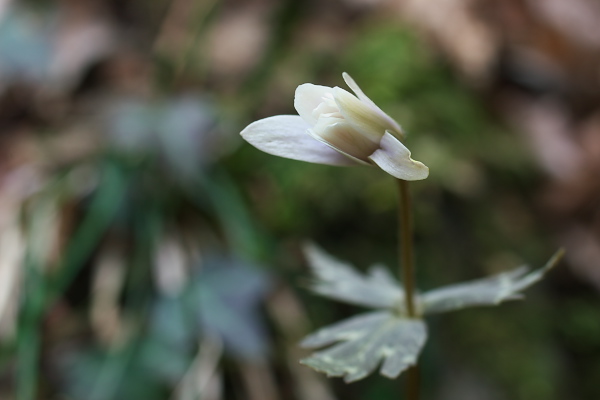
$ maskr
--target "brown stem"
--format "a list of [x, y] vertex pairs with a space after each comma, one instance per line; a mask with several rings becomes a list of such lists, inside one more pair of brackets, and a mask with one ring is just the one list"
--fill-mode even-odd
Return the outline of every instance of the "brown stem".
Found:
[[[406, 311], [409, 318], [417, 318], [417, 313], [415, 305], [415, 283], [413, 233], [411, 206], [411, 200], [407, 181], [402, 180], [398, 180], [399, 196], [399, 244], [400, 274], [404, 289], [405, 297]], [[416, 365], [407, 370], [406, 375], [406, 395], [408, 400], [418, 400], [420, 383], [418, 366]]]
[[401, 276], [405, 294], [406, 311], [409, 317], [414, 318], [417, 316], [414, 299], [415, 295], [414, 260], [413, 249], [413, 234], [410, 193], [408, 187], [408, 182], [403, 180], [398, 180], [399, 192], [399, 234], [400, 238], [399, 242], [400, 266]]

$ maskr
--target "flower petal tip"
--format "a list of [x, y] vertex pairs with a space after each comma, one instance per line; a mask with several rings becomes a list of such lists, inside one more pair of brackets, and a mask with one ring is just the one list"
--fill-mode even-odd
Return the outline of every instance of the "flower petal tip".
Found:
[[426, 179], [429, 175], [429, 168], [421, 162], [412, 159], [410, 151], [405, 147], [403, 143], [390, 133], [386, 132], [380, 143], [380, 148], [373, 153], [369, 158], [372, 162], [391, 175], [397, 178], [409, 181], [413, 181]]

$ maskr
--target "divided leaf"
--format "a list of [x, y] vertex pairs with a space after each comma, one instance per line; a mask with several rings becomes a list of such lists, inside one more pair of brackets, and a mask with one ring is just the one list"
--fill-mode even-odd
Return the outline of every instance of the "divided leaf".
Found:
[[271, 279], [265, 271], [243, 261], [226, 256], [222, 257], [209, 255], [204, 258], [201, 270], [190, 283], [186, 296], [186, 301], [190, 308], [197, 310], [200, 324], [205, 332], [218, 335], [224, 344], [225, 350], [242, 359], [258, 359], [264, 357], [269, 351], [268, 333], [259, 309], [271, 286]]
[[397, 308], [402, 306], [404, 294], [403, 289], [387, 269], [379, 265], [373, 266], [365, 276], [350, 265], [334, 258], [313, 244], [307, 244], [305, 248], [305, 254], [314, 274], [317, 278], [311, 287], [313, 291], [325, 297], [352, 304], [374, 308]]
[[399, 317], [388, 311], [378, 311], [359, 315], [321, 329], [305, 338], [301, 345], [312, 348], [333, 345], [327, 349], [316, 352], [311, 356], [300, 361], [304, 364], [330, 376], [343, 377], [347, 383], [359, 380], [369, 375], [381, 364], [380, 373], [385, 376], [392, 379], [398, 377], [402, 371], [415, 364], [418, 356], [427, 338], [426, 326], [422, 320]]
[[[332, 257], [311, 243], [305, 247], [306, 256], [317, 278], [312, 287], [313, 291], [323, 296], [348, 303], [378, 309], [372, 312], [358, 315], [321, 329], [305, 338], [301, 345], [310, 348], [328, 347], [313, 354], [300, 362], [329, 376], [343, 377], [346, 382], [352, 382], [366, 377], [381, 365], [380, 374], [395, 379], [401, 372], [414, 365], [427, 337], [427, 329], [422, 319], [410, 319], [403, 315], [404, 306], [404, 292], [402, 287], [386, 269], [375, 265], [367, 274], [362, 274], [351, 266]], [[495, 305], [507, 300], [521, 298], [521, 292], [540, 280], [560, 259], [565, 254], [561, 248], [543, 268], [531, 272], [525, 267], [491, 277], [436, 289], [417, 296], [419, 314], [423, 315], [451, 311], [474, 306]]]
[[490, 277], [463, 283], [447, 286], [427, 292], [420, 296], [419, 300], [423, 314], [432, 314], [457, 310], [468, 307], [497, 305], [505, 301], [519, 299], [523, 297], [520, 292], [526, 289], [542, 279], [545, 274], [558, 262], [565, 252], [561, 249], [551, 258], [543, 268], [530, 272], [526, 266]]

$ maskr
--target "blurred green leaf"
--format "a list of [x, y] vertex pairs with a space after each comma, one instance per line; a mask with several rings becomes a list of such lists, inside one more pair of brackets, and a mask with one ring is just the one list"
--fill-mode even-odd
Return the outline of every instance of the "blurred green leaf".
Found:
[[50, 33], [50, 26], [41, 22], [35, 15], [13, 10], [5, 13], [0, 19], [0, 74], [2, 85], [13, 80], [22, 80], [40, 84], [47, 73], [53, 51]]
[[77, 352], [63, 357], [61, 365], [62, 378], [64, 383], [64, 391], [72, 398], [94, 400], [125, 400], [134, 399], [155, 400], [164, 399], [165, 393], [162, 383], [139, 364], [138, 351], [138, 344], [130, 343], [121, 349], [107, 352], [99, 351]]
[[55, 297], [61, 294], [73, 280], [112, 223], [122, 203], [126, 187], [126, 180], [116, 164], [109, 162], [101, 168], [99, 187], [93, 196], [85, 217], [69, 242], [57, 274], [52, 278], [50, 297]]
[[177, 177], [192, 181], [201, 168], [213, 163], [232, 148], [234, 136], [221, 131], [217, 125], [215, 105], [207, 98], [194, 94], [188, 94], [153, 102], [134, 98], [118, 100], [108, 106], [104, 112], [105, 129], [112, 145], [118, 150], [130, 154], [157, 157], [171, 174]]
[[200, 190], [192, 192], [194, 199], [203, 206], [207, 207], [216, 215], [227, 238], [232, 252], [239, 257], [259, 259], [265, 252], [265, 239], [251, 216], [235, 183], [227, 174], [221, 171], [216, 171], [212, 174], [206, 174], [200, 177], [197, 182], [200, 186]]
[[196, 311], [203, 330], [209, 335], [217, 335], [221, 337], [226, 349], [236, 356], [251, 359], [264, 357], [269, 349], [267, 333], [260, 311], [260, 307], [270, 287], [270, 279], [265, 272], [236, 259], [212, 257], [204, 262], [201, 271], [190, 285], [186, 296], [187, 308]]

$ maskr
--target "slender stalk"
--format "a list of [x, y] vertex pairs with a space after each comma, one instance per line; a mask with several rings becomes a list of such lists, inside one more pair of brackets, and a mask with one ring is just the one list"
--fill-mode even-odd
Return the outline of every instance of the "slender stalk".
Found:
[[416, 364], [415, 366], [409, 368], [406, 372], [406, 400], [418, 400], [420, 396], [420, 373], [419, 368]]
[[[415, 304], [415, 283], [414, 260], [413, 232], [410, 194], [407, 181], [402, 180], [398, 180], [399, 198], [399, 246], [400, 274], [404, 289], [405, 295], [406, 312], [410, 318], [416, 318], [417, 314]], [[406, 396], [407, 400], [419, 400], [419, 367], [415, 365], [406, 372]]]
[[414, 299], [415, 295], [414, 260], [413, 247], [413, 229], [412, 224], [411, 201], [410, 195], [408, 187], [408, 182], [403, 180], [398, 180], [399, 192], [399, 245], [400, 273], [405, 293], [406, 311], [409, 317], [413, 318], [417, 316]]

